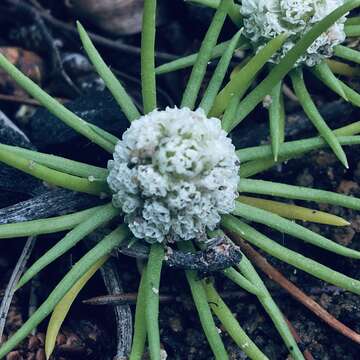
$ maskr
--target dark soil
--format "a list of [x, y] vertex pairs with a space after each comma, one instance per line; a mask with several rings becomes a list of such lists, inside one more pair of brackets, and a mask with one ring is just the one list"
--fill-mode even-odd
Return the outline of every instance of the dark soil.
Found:
[[[63, 1], [6, 1], [0, 3], [0, 46], [11, 48], [21, 57], [18, 63], [30, 75], [34, 73], [28, 67], [34, 66], [43, 86], [55, 96], [67, 99], [71, 108], [85, 118], [120, 136], [126, 125], [126, 121], [101, 83], [84, 56], [77, 36], [68, 27], [74, 28], [73, 17]], [[30, 142], [16, 131], [14, 132], [1, 122], [0, 142], [36, 148], [42, 151], [105, 166], [106, 154], [70, 130], [43, 110], [30, 105], [25, 94], [0, 72], [0, 95], [10, 95], [13, 99], [0, 100], [0, 109], [28, 135]], [[82, 300], [108, 293], [98, 273], [82, 292], [72, 308], [58, 339], [54, 359], [112, 359], [117, 350], [116, 325], [113, 308], [109, 306], [94, 306], [83, 304]], [[173, 296], [160, 304], [161, 341], [170, 359], [213, 359], [194, 308], [183, 271], [165, 268], [162, 277], [161, 294]], [[265, 179], [340, 192], [360, 197], [360, 149], [355, 147], [347, 150], [350, 168], [347, 172], [329, 151], [321, 151], [278, 167], [260, 176]], [[359, 359], [360, 347], [333, 330], [267, 278], [261, 274], [277, 303], [300, 335], [303, 347], [309, 350], [316, 360]], [[157, 46], [159, 64], [171, 58], [190, 53], [198, 48], [212, 12], [173, 0], [170, 7], [165, 0], [160, 17]], [[242, 292], [220, 275], [214, 274], [218, 289], [226, 295], [226, 301], [248, 334], [271, 359], [287, 359], [288, 353], [270, 319], [254, 297]], [[357, 296], [333, 287], [272, 258], [266, 257], [273, 265], [338, 319], [354, 330], [360, 333], [360, 304]], [[5, 333], [12, 334], [27, 318], [30, 307], [41, 303], [57, 283], [86, 250], [83, 243], [51, 265], [30, 284], [16, 294], [9, 313]], [[132, 45], [131, 51], [97, 43], [99, 50], [136, 99], [140, 101], [139, 76], [139, 57], [132, 51], [139, 47], [139, 34], [116, 37], [91, 25], [85, 17], [84, 24], [91, 30], [117, 43]], [[42, 196], [50, 190], [42, 183], [0, 164], [0, 208]], [[355, 261], [330, 254], [278, 233], [259, 227], [274, 239], [297, 251], [355, 278], [360, 278], [360, 268]], [[309, 77], [308, 82], [316, 100], [331, 126], [335, 127], [358, 120], [359, 111], [337, 99]], [[357, 234], [360, 228], [360, 217], [357, 212], [336, 207], [310, 204], [315, 207], [344, 217], [352, 223], [351, 227], [337, 228], [307, 224], [309, 228], [347, 246], [360, 250]], [[259, 107], [232, 136], [237, 147], [256, 145], [269, 139], [265, 111]], [[25, 243], [25, 239], [0, 240], [0, 291], [4, 289]], [[159, 78], [160, 106], [178, 103], [189, 71], [181, 71]], [[19, 348], [8, 356], [7, 360], [34, 359], [45, 359], [43, 348], [46, 324], [42, 324]], [[125, 293], [136, 293], [139, 279], [136, 260], [119, 254], [113, 260], [120, 276]], [[83, 198], [76, 200], [71, 195], [56, 194], [65, 201], [58, 200], [54, 208], [40, 204], [31, 215], [34, 219], [42, 212], [50, 216], [83, 208], [99, 200]], [[287, 134], [289, 139], [305, 137], [315, 134], [306, 117], [300, 112], [296, 104], [288, 99], [288, 124]], [[30, 262], [37, 258], [64, 234], [40, 236]], [[241, 360], [247, 358], [224, 332], [223, 337], [231, 359]], [[14, 221], [9, 210], [1, 211], [0, 222]], [[42, 16], [41, 2], [60, 23]], [[228, 22], [222, 35], [225, 39], [235, 28]], [[21, 54], [20, 48], [28, 50], [29, 54]]]

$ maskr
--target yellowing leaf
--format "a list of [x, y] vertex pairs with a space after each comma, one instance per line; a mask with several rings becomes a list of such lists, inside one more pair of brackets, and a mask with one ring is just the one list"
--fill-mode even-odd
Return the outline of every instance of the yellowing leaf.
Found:
[[263, 209], [289, 219], [307, 221], [324, 224], [336, 226], [347, 226], [351, 224], [341, 217], [324, 212], [290, 204], [283, 203], [275, 201], [258, 198], [249, 197], [245, 196], [241, 196], [237, 199], [242, 203]]
[[45, 351], [47, 359], [49, 359], [55, 347], [56, 339], [62, 324], [65, 318], [69, 311], [72, 304], [77, 296], [81, 290], [90, 279], [101, 266], [106, 262], [109, 257], [108, 254], [100, 259], [95, 263], [92, 266], [75, 284], [56, 306], [54, 309], [48, 325], [46, 336], [45, 345]]

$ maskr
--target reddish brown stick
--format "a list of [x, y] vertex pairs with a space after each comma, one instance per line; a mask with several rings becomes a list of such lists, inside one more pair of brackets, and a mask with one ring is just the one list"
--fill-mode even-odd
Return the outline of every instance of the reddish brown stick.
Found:
[[[294, 327], [290, 321], [286, 318], [285, 319], [290, 330], [295, 340], [298, 344], [298, 345], [302, 345], [302, 341], [299, 335]], [[304, 348], [303, 353], [305, 360], [314, 360], [314, 358], [309, 350], [305, 349]]]

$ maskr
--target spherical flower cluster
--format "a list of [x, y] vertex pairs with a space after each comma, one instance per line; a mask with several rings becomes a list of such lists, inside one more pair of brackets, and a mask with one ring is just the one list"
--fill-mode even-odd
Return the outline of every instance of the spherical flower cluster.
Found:
[[[345, 0], [242, 0], [241, 12], [244, 17], [244, 33], [251, 41], [256, 49], [261, 49], [271, 39], [282, 33], [287, 33], [289, 36], [282, 48], [270, 61], [278, 63], [300, 38], [316, 24], [337, 8], [344, 4]], [[318, 37], [305, 53], [298, 61], [296, 65], [305, 64], [308, 66], [314, 66], [324, 59], [333, 56], [333, 47], [345, 41], [344, 23], [346, 18], [342, 17], [324, 33]]]
[[114, 160], [108, 162], [109, 173], [108, 183], [113, 193], [113, 205], [123, 210], [126, 221], [134, 236], [152, 243], [156, 242], [198, 239], [206, 239], [206, 229], [213, 230], [219, 224], [221, 214], [229, 213], [234, 209], [239, 177], [239, 161], [235, 153], [235, 149], [227, 135], [221, 128], [220, 120], [215, 118], [207, 118], [201, 108], [193, 112], [187, 108], [168, 108], [164, 111], [156, 110], [134, 121], [115, 147]]

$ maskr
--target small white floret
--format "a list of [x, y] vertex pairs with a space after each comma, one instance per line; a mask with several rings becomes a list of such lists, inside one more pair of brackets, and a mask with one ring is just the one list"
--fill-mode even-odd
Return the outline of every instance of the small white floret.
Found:
[[[244, 17], [244, 34], [250, 39], [253, 44], [255, 49], [259, 50], [271, 40], [280, 34], [285, 33], [289, 35], [287, 40], [280, 51], [279, 50], [271, 60], [273, 62], [278, 63], [303, 35], [313, 27], [313, 26], [339, 7], [344, 4], [345, 0], [242, 0], [241, 8], [241, 12]], [[324, 33], [318, 37], [305, 53], [298, 61], [296, 65], [305, 64], [308, 66], [314, 66], [321, 62], [324, 58], [328, 58], [332, 56], [334, 47], [344, 42], [346, 36], [344, 30], [344, 24], [347, 17], [342, 17]]]

